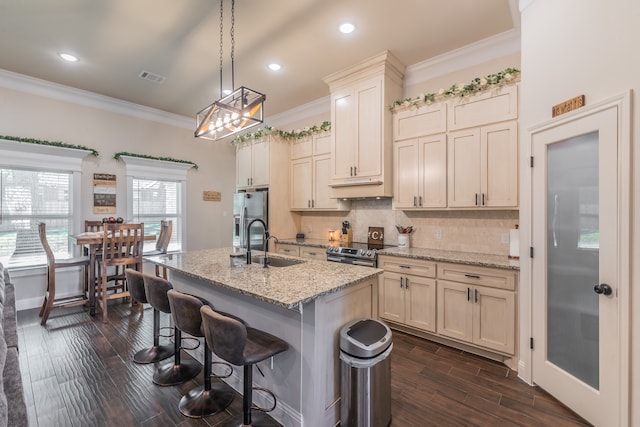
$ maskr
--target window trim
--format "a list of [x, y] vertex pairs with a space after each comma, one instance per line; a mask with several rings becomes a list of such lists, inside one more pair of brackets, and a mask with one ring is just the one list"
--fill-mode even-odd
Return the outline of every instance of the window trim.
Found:
[[187, 223], [187, 201], [186, 189], [187, 171], [194, 166], [191, 164], [181, 163], [122, 155], [120, 159], [125, 163], [127, 192], [126, 211], [127, 218], [133, 218], [133, 206], [132, 202], [133, 192], [133, 178], [154, 180], [153, 179], [179, 182], [179, 189], [180, 199], [178, 202], [181, 210], [180, 225], [182, 232], [180, 242], [183, 251], [186, 247]]

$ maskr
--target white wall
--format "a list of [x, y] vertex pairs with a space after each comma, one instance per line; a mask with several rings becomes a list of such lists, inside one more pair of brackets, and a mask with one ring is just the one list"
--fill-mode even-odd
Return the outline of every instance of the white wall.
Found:
[[[113, 159], [114, 154], [121, 151], [193, 161], [199, 165], [199, 170], [191, 169], [187, 175], [187, 219], [186, 250], [230, 246], [232, 235], [232, 194], [235, 190], [235, 151], [229, 142], [217, 142], [195, 139], [191, 128], [127, 115], [36, 94], [30, 91], [9, 88], [0, 83], [0, 135], [15, 136], [65, 142], [94, 148], [100, 152], [99, 158], [89, 157], [83, 161], [82, 194], [82, 219], [100, 218], [105, 215], [93, 215], [92, 196], [92, 180], [94, 172], [117, 174], [117, 216], [126, 217], [126, 180], [124, 164]], [[15, 273], [17, 300], [17, 308], [25, 308], [24, 301], [43, 296], [45, 280], [41, 277], [29, 276], [21, 279], [20, 274]], [[212, 190], [222, 192], [222, 202], [203, 202], [202, 195], [203, 190]], [[62, 88], [52, 86], [57, 94]], [[134, 110], [134, 106], [124, 106], [123, 111], [128, 107]], [[34, 87], [43, 86], [34, 81]], [[191, 123], [190, 118], [185, 118], [185, 122]]]
[[[640, 39], [640, 27], [637, 22], [640, 12], [640, 3], [635, 0], [618, 0], [607, 2], [599, 0], [536, 0], [522, 3], [526, 7], [522, 12], [521, 21], [522, 59], [521, 108], [520, 120], [522, 165], [527, 161], [528, 143], [524, 138], [528, 129], [537, 124], [549, 120], [552, 106], [577, 95], [584, 94], [588, 105], [632, 89], [632, 105], [636, 94], [640, 89], [640, 57], [637, 44]], [[633, 410], [631, 425], [640, 426], [640, 336], [640, 292], [632, 285], [630, 290], [632, 323], [630, 332], [631, 340], [632, 385], [630, 406]], [[640, 200], [635, 189], [632, 193], [632, 265], [640, 266], [640, 231], [636, 225], [640, 209]], [[521, 222], [523, 231], [530, 226], [528, 182], [521, 178]], [[640, 176], [634, 172], [640, 165], [640, 151], [632, 148], [632, 190], [640, 187]], [[632, 113], [632, 144], [640, 139], [640, 110], [635, 107]], [[529, 289], [530, 265], [521, 261], [521, 287], [525, 296]], [[640, 278], [637, 271], [632, 271], [631, 284], [637, 283]], [[523, 305], [521, 312], [523, 320], [530, 314]], [[523, 247], [529, 246], [525, 232], [521, 239]]]

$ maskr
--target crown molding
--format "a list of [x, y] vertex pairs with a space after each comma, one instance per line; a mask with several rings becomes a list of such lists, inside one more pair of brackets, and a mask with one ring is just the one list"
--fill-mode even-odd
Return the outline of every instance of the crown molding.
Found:
[[0, 69], [0, 87], [71, 103], [142, 119], [187, 129], [193, 129], [195, 119], [152, 108], [78, 89], [5, 70]]
[[460, 48], [407, 67], [404, 82], [405, 87], [417, 84], [426, 81], [486, 62], [498, 58], [508, 55], [520, 52], [521, 48], [520, 43], [520, 31], [513, 29], [479, 41]]

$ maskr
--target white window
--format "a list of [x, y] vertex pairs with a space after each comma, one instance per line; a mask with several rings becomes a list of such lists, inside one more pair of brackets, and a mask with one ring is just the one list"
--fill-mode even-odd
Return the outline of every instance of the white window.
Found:
[[[193, 165], [166, 161], [141, 158], [123, 155], [119, 158], [124, 161], [126, 166], [128, 198], [127, 205], [127, 217], [130, 222], [143, 222], [145, 229], [145, 234], [159, 234], [161, 220], [172, 220], [172, 234], [169, 245], [168, 251], [180, 251], [185, 248], [186, 222], [186, 177], [187, 171]], [[146, 241], [144, 251], [155, 249], [155, 241]]]
[[[38, 231], [38, 223], [43, 222], [47, 225], [47, 238], [56, 258], [66, 258], [71, 256], [76, 249], [69, 241], [69, 235], [78, 233], [80, 219], [76, 216], [80, 213], [79, 196], [82, 158], [87, 155], [88, 151], [0, 140], [0, 260], [5, 266], [13, 268], [41, 266], [46, 264], [46, 258], [40, 242]], [[56, 165], [53, 170], [50, 165]]]

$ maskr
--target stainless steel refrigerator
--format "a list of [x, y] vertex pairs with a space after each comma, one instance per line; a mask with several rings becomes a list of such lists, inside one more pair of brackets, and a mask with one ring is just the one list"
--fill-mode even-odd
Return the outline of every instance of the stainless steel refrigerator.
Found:
[[[268, 225], [268, 191], [257, 191], [253, 192], [242, 192], [234, 193], [233, 206], [234, 223], [233, 238], [233, 246], [246, 250], [247, 241], [246, 232], [246, 228], [251, 220], [258, 218], [264, 221]], [[262, 250], [264, 246], [264, 231], [262, 227], [259, 223], [254, 223], [251, 228], [249, 238], [250, 246], [252, 250]]]

